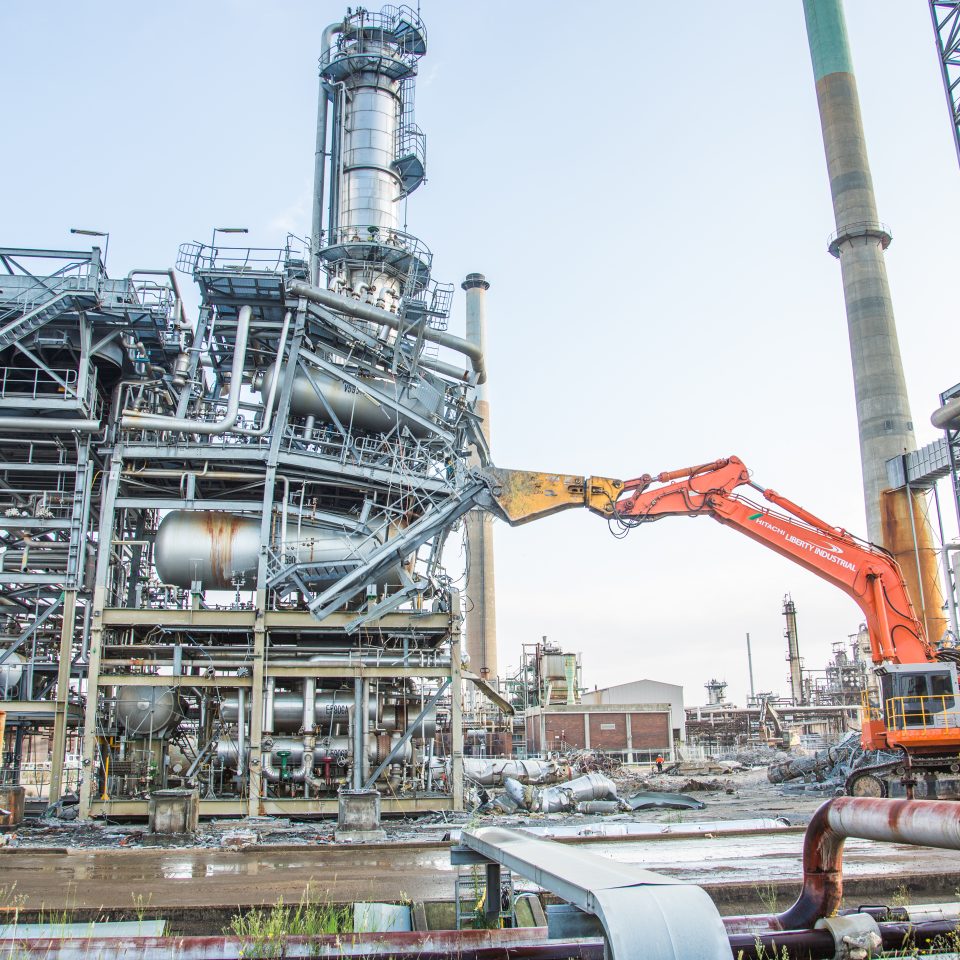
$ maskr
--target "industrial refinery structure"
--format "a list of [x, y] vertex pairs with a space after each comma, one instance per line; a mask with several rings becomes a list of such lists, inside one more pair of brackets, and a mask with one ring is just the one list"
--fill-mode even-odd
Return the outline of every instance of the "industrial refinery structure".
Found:
[[[215, 231], [211, 243], [184, 243], [173, 270], [133, 270], [121, 279], [108, 278], [99, 251], [0, 249], [5, 274], [0, 311], [0, 426], [4, 523], [0, 579], [5, 617], [0, 669], [8, 732], [20, 746], [37, 730], [53, 729], [51, 801], [59, 795], [66, 740], [83, 740], [81, 816], [145, 814], [150, 791], [199, 784], [202, 815], [335, 811], [338, 790], [380, 787], [385, 812], [456, 806], [460, 801], [462, 599], [442, 566], [442, 549], [458, 511], [467, 465], [488, 460], [475, 394], [485, 377], [481, 347], [445, 332], [454, 288], [433, 278], [428, 245], [402, 228], [398, 211], [425, 179], [425, 138], [413, 115], [414, 81], [428, 38], [419, 16], [404, 6], [352, 13], [323, 32], [314, 213], [311, 241], [274, 250], [230, 247], [228, 231]], [[447, 701], [452, 762], [445, 778], [428, 777], [437, 702]], [[199, 315], [188, 316], [179, 287], [193, 280], [200, 289]]]
[[[202, 816], [334, 812], [343, 791], [380, 790], [384, 813], [461, 807], [464, 753], [524, 755], [601, 745], [631, 762], [671, 753], [683, 734], [673, 693], [638, 710], [630, 700], [583, 698], [578, 656], [538, 645], [514, 679], [499, 685], [493, 555], [489, 516], [476, 508], [479, 470], [491, 464], [485, 360], [485, 276], [465, 277], [466, 338], [446, 330], [456, 287], [433, 277], [431, 249], [408, 230], [400, 212], [426, 178], [425, 136], [414, 115], [415, 78], [428, 44], [426, 29], [414, 9], [390, 5], [377, 12], [356, 8], [322, 32], [311, 236], [272, 250], [235, 245], [231, 228], [214, 229], [210, 241], [181, 244], [174, 268], [133, 269], [121, 279], [107, 276], [101, 250], [0, 248], [0, 507], [4, 513], [0, 547], [0, 688], [10, 763], [18, 773], [36, 736], [51, 738], [50, 801], [66, 790], [65, 757], [80, 753], [80, 816], [145, 816], [152, 792], [199, 786]], [[956, 411], [942, 419], [946, 437], [931, 454], [916, 450], [883, 262], [891, 231], [878, 220], [840, 5], [806, 0], [806, 16], [837, 226], [828, 249], [840, 261], [851, 341], [869, 534], [898, 557], [929, 636], [939, 642], [946, 628], [938, 577], [944, 573], [956, 637], [955, 568], [935, 553], [926, 502], [933, 483], [960, 463]], [[823, 735], [843, 726], [858, 708], [847, 688], [866, 669], [860, 657], [839, 649], [822, 685], [804, 679], [792, 601], [786, 603], [792, 710], [830, 713]], [[444, 545], [462, 518], [468, 550], [465, 591], [444, 567]], [[200, 312], [190, 316], [181, 289], [196, 282]], [[720, 695], [706, 712], [714, 725], [725, 709]]]

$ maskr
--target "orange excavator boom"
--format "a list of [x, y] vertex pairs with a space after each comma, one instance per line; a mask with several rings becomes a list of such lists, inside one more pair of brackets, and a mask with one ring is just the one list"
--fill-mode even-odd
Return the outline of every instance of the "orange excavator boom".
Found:
[[[790, 500], [751, 481], [748, 469], [738, 457], [731, 457], [705, 464], [626, 481], [614, 508], [619, 522], [628, 527], [670, 516], [708, 515], [790, 559], [843, 590], [860, 606], [866, 620], [874, 663], [932, 663], [936, 658], [917, 618], [896, 559], [880, 547], [859, 540], [844, 529], [830, 525]], [[756, 504], [734, 491], [743, 486], [750, 486], [780, 510]]]

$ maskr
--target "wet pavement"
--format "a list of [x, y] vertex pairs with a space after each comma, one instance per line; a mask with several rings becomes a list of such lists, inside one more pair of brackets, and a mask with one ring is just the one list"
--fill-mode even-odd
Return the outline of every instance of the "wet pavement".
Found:
[[[175, 907], [223, 907], [298, 901], [309, 883], [314, 898], [346, 902], [357, 900], [444, 900], [452, 897], [453, 876], [447, 844], [328, 846], [290, 850], [259, 847], [242, 850], [178, 849], [75, 850], [53, 853], [27, 848], [0, 853], [0, 906], [51, 910], [90, 909], [127, 910], [141, 902], [154, 910]], [[777, 831], [758, 835], [710, 836], [682, 839], [603, 841], [583, 845], [582, 850], [703, 884], [743, 884], [756, 886], [800, 879], [802, 832]], [[844, 852], [845, 877], [882, 876], [899, 879], [914, 874], [954, 874], [958, 868], [957, 852], [850, 840]], [[954, 897], [953, 888], [943, 894]]]

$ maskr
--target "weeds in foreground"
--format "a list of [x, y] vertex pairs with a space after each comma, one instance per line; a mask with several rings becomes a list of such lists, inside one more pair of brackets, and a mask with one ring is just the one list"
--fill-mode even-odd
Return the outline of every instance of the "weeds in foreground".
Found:
[[[769, 950], [758, 940], [755, 946], [755, 957], [759, 960], [790, 960], [790, 956], [785, 946], [779, 950], [773, 949]], [[737, 960], [745, 960], [745, 954], [743, 950], [740, 950], [737, 955]]]
[[309, 884], [297, 905], [285, 905], [282, 897], [272, 906], [235, 915], [224, 932], [241, 938], [249, 942], [240, 953], [245, 957], [269, 957], [282, 955], [284, 943], [288, 937], [310, 937], [352, 932], [353, 914], [350, 906], [336, 906], [329, 903], [313, 900]]
[[756, 885], [754, 889], [758, 899], [763, 905], [767, 913], [771, 914], [777, 912], [778, 898], [778, 890], [776, 885], [771, 882], [766, 884]]

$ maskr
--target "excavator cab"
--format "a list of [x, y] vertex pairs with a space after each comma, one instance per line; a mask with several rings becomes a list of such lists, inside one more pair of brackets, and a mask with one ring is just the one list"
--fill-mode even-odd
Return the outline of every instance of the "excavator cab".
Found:
[[937, 750], [960, 748], [960, 708], [957, 701], [960, 694], [955, 663], [935, 662], [926, 664], [885, 664], [877, 669], [880, 683], [886, 738], [888, 746]]

